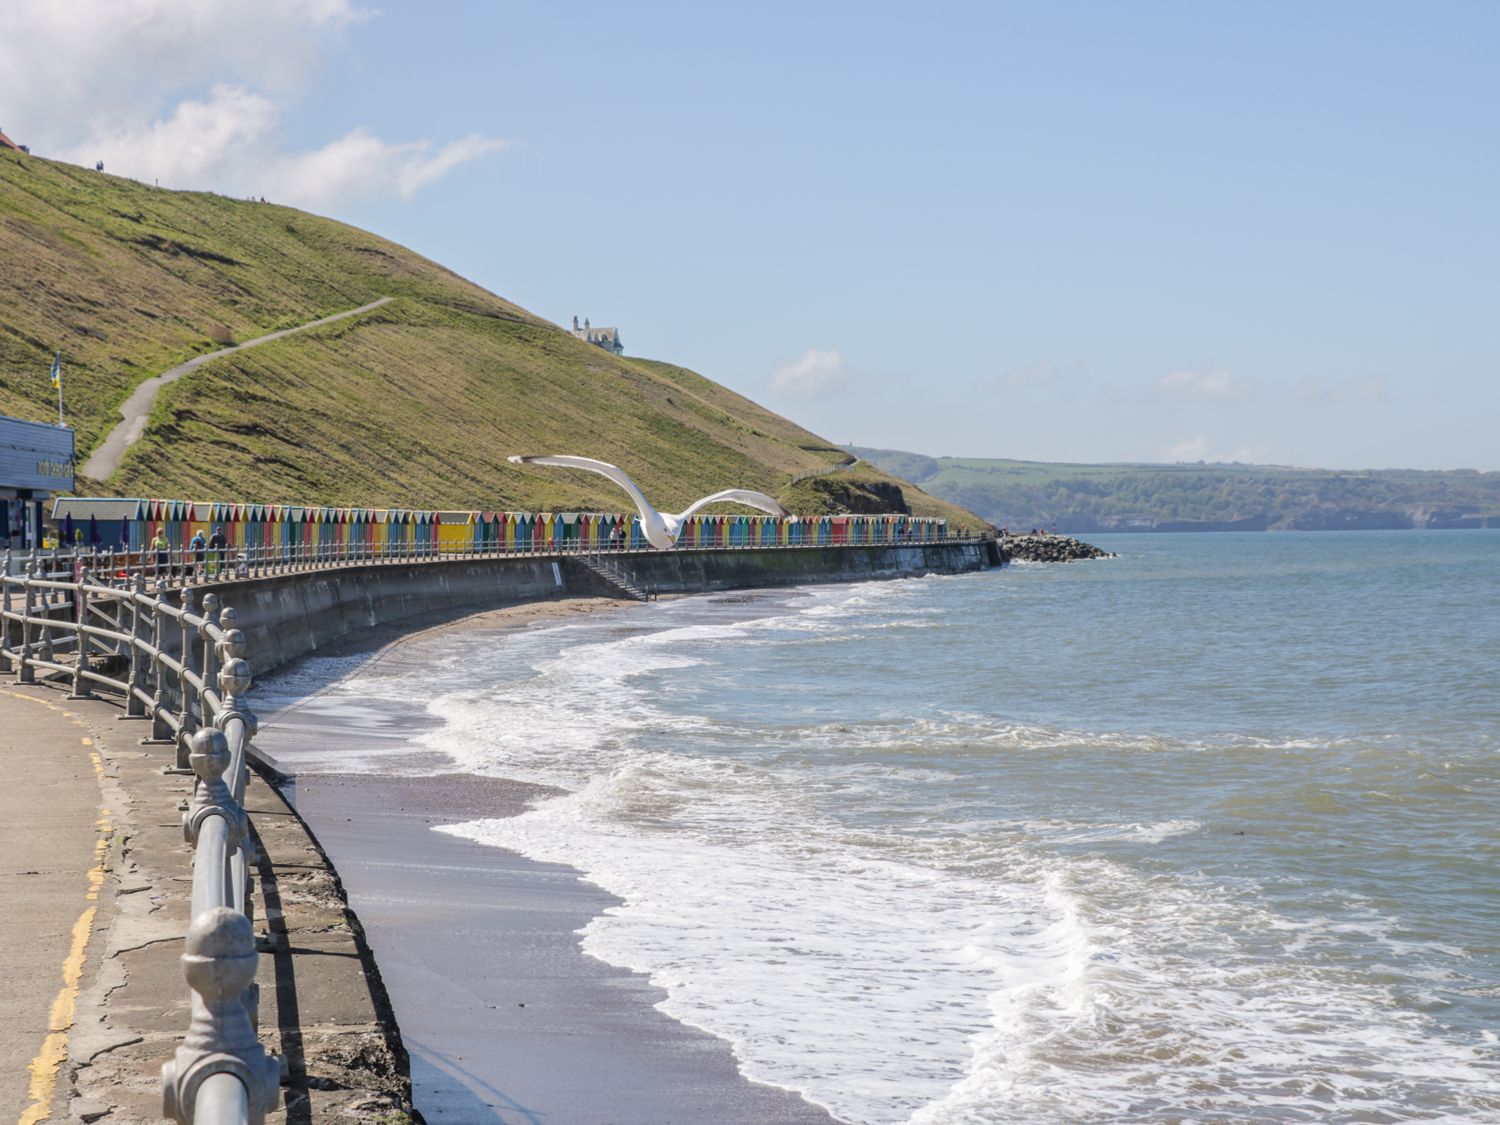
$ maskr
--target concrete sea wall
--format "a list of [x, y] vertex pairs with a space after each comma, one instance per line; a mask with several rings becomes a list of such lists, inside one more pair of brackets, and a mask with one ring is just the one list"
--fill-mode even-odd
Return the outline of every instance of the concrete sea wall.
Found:
[[[264, 674], [317, 651], [361, 629], [411, 618], [454, 617], [518, 602], [550, 598], [618, 593], [576, 557], [508, 557], [361, 566], [293, 573], [212, 586], [222, 604], [234, 607], [247, 639], [247, 654], [257, 675]], [[855, 581], [980, 570], [1000, 563], [992, 542], [874, 547], [838, 547], [758, 550], [642, 552], [621, 557], [618, 564], [641, 585], [661, 593], [686, 593], [819, 582]]]
[[960, 573], [1000, 565], [992, 542], [951, 544], [914, 544], [897, 547], [837, 547], [720, 551], [683, 550], [623, 556], [620, 567], [650, 589], [664, 593], [688, 593], [741, 588], [793, 585], [812, 582], [856, 581], [914, 576], [930, 573]]

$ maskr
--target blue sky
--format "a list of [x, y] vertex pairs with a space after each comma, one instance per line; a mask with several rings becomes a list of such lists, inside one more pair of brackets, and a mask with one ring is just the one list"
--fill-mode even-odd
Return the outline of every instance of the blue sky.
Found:
[[0, 10], [0, 127], [37, 150], [171, 185], [293, 201], [386, 235], [559, 323], [576, 314], [620, 328], [628, 352], [687, 364], [834, 439], [931, 453], [1081, 461], [1234, 459], [1335, 467], [1500, 468], [1500, 222], [1499, 6], [1491, 3], [1169, 3], [605, 5], [359, 3], [354, 0], [81, 0], [69, 5], [17, 0]]

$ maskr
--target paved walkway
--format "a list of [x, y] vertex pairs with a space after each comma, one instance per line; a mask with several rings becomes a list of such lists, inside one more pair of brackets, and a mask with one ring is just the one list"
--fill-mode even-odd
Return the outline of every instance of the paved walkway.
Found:
[[101, 806], [101, 761], [93, 732], [60, 691], [0, 685], [0, 758], [4, 771], [0, 792], [0, 1014], [0, 1120], [29, 1123], [46, 1119], [67, 1050], [87, 943], [91, 937], [111, 826]]
[[[189, 996], [180, 959], [190, 910], [192, 852], [183, 842], [179, 809], [191, 793], [192, 778], [162, 772], [173, 748], [139, 743], [150, 724], [121, 721], [118, 700], [72, 701], [58, 688], [0, 683], [0, 951], [0, 1124], [106, 1120], [113, 1125], [152, 1125], [161, 1120], [160, 1068], [180, 1043], [189, 1021]], [[307, 1125], [351, 1121], [409, 1122], [410, 1090], [405, 1058], [379, 975], [334, 873], [299, 817], [258, 775], [252, 775], [245, 796], [258, 853], [254, 918], [260, 941], [260, 1033], [268, 1048], [286, 1056], [289, 1074], [268, 1125]]]
[[120, 407], [122, 421], [114, 427], [94, 451], [80, 470], [80, 475], [98, 481], [106, 480], [117, 468], [126, 450], [143, 436], [150, 411], [161, 389], [206, 363], [229, 354], [373, 310], [389, 302], [393, 298], [385, 297], [354, 309], [324, 317], [300, 326], [279, 331], [213, 352], [200, 355], [162, 374], [143, 381]]

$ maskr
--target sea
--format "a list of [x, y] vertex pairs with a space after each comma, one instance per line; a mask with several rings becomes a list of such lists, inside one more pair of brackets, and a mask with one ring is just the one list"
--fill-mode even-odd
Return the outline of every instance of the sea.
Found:
[[[474, 820], [437, 829], [575, 869], [622, 900], [579, 934], [588, 955], [650, 975], [669, 1015], [728, 1040], [746, 1077], [793, 1090], [857, 1125], [1082, 1122], [1500, 1122], [1500, 531], [1094, 536], [1118, 558], [903, 580], [701, 595], [531, 627], [511, 634], [439, 633], [414, 640], [430, 676], [376, 680], [358, 659], [307, 667], [346, 702], [404, 692], [434, 720], [419, 742], [451, 770], [544, 783], [567, 791], [514, 818]], [[326, 762], [311, 748], [294, 769], [409, 770], [410, 753], [387, 761], [379, 750]]]

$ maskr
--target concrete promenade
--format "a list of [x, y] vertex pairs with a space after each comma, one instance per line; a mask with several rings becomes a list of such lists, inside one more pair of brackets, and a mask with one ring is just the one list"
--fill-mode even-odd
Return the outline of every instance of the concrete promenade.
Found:
[[[161, 1121], [160, 1071], [189, 1025], [189, 993], [179, 962], [191, 907], [191, 850], [182, 838], [179, 807], [190, 794], [190, 777], [164, 773], [173, 747], [138, 743], [150, 724], [118, 720], [122, 709], [112, 701], [70, 701], [59, 688], [0, 684], [0, 742], [8, 772], [0, 794], [0, 1064], [0, 1119], [23, 1123], [105, 1120], [111, 1125]], [[253, 775], [245, 797], [257, 844], [255, 923], [263, 953], [259, 977], [262, 1040], [288, 1059], [282, 1106], [269, 1121], [409, 1120], [410, 1092], [405, 1055], [380, 980], [337, 878], [299, 818], [263, 780]]]
[[103, 797], [101, 761], [88, 724], [71, 709], [58, 690], [0, 688], [0, 755], [5, 767], [5, 784], [0, 787], [0, 1014], [0, 1119], [33, 1122], [50, 1106], [58, 1072], [64, 1058], [85, 950], [93, 933], [99, 886], [90, 876], [100, 868], [99, 852], [108, 850], [111, 834]]

